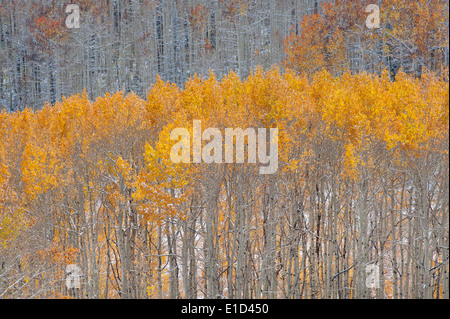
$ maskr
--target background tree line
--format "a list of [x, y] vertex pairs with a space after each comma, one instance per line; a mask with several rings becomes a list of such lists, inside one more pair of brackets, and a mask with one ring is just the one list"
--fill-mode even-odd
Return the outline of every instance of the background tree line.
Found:
[[[266, 68], [283, 60], [283, 39], [288, 36], [291, 26], [299, 23], [302, 16], [313, 11], [316, 1], [275, 1], [209, 0], [205, 1], [191, 0], [103, 0], [99, 1], [83, 0], [66, 1], [14, 0], [0, 2], [0, 67], [0, 104], [11, 110], [22, 109], [26, 106], [35, 108], [49, 100], [52, 104], [63, 97], [80, 92], [85, 88], [91, 97], [122, 90], [143, 96], [159, 74], [164, 79], [181, 86], [194, 74], [207, 75], [210, 69], [220, 76], [233, 69], [242, 77], [248, 76], [251, 68], [261, 65]], [[68, 3], [79, 4], [81, 13], [80, 29], [68, 29], [65, 25], [66, 14], [64, 10]]]
[[[233, 70], [244, 80], [257, 65], [267, 70], [274, 64], [295, 69], [299, 72], [313, 73], [324, 68], [338, 75], [348, 69], [354, 72], [366, 71], [380, 73], [385, 67], [394, 75], [400, 68], [419, 77], [423, 67], [439, 72], [448, 65], [448, 0], [419, 1], [379, 0], [346, 1], [300, 0], [169, 0], [75, 0], [71, 1], [3, 0], [0, 4], [0, 105], [10, 111], [22, 110], [26, 107], [39, 108], [47, 101], [53, 103], [85, 89], [90, 96], [99, 96], [116, 91], [134, 92], [143, 98], [159, 74], [164, 81], [170, 81], [182, 87], [187, 80], [196, 74], [207, 76], [210, 69], [219, 77]], [[372, 3], [380, 4], [381, 24], [380, 29], [368, 29], [365, 25], [366, 16], [365, 7]], [[67, 29], [65, 8], [70, 2], [80, 6], [81, 20], [79, 29]]]

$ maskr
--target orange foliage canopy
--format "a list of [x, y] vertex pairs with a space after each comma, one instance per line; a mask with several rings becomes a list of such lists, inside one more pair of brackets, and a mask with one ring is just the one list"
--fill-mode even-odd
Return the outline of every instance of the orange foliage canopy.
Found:
[[[110, 220], [135, 208], [139, 215], [138, 219], [129, 221], [132, 225], [159, 222], [174, 216], [184, 219], [193, 195], [212, 164], [175, 164], [170, 161], [170, 149], [176, 143], [169, 138], [172, 129], [178, 127], [192, 128], [192, 120], [201, 120], [204, 126], [218, 128], [279, 127], [279, 169], [274, 178], [289, 176], [307, 176], [303, 173], [316, 164], [318, 156], [329, 156], [329, 163], [340, 175], [343, 181], [356, 181], [367, 169], [381, 174], [386, 169], [401, 172], [406, 167], [413, 166], [417, 158], [427, 158], [434, 154], [448, 155], [448, 132], [449, 102], [448, 83], [431, 74], [424, 74], [420, 81], [400, 72], [395, 82], [390, 81], [388, 73], [377, 75], [344, 73], [342, 77], [336, 78], [326, 71], [318, 72], [310, 80], [291, 71], [281, 74], [276, 68], [266, 72], [258, 70], [243, 82], [233, 72], [219, 82], [212, 74], [208, 79], [192, 78], [183, 90], [160, 80], [150, 89], [146, 100], [132, 94], [126, 96], [122, 93], [109, 94], [92, 101], [84, 94], [68, 97], [52, 106], [47, 105], [42, 110], [0, 114], [0, 252], [9, 248], [22, 229], [40, 224], [50, 217], [56, 230], [49, 239], [54, 242], [41, 256], [73, 261], [78, 251], [61, 248], [62, 238], [68, 237], [80, 221], [74, 217], [97, 221], [94, 225], [109, 225]], [[258, 170], [259, 164], [222, 164], [233, 165], [233, 169]], [[321, 145], [330, 145], [325, 150]], [[98, 232], [103, 236], [113, 236]]]

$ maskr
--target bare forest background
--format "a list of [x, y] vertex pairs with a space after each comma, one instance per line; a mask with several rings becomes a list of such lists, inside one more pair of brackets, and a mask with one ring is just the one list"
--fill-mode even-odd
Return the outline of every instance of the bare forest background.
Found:
[[[295, 52], [286, 54], [286, 39], [291, 35], [298, 35], [307, 30], [308, 34], [300, 45], [309, 47], [310, 52], [303, 52], [303, 58], [311, 62], [298, 71], [312, 73], [325, 67], [319, 60], [307, 56], [325, 54], [329, 68], [337, 73], [341, 70], [380, 72], [384, 67], [394, 73], [400, 69], [420, 75], [422, 67], [438, 70], [449, 63], [448, 42], [448, 1], [423, 1], [425, 12], [420, 12], [407, 0], [402, 9], [401, 1], [338, 1], [337, 10], [325, 16], [325, 22], [315, 19], [313, 23], [306, 23], [303, 17], [323, 13], [322, 6], [323, 0], [283, 0], [279, 1], [223, 0], [128, 0], [33, 1], [1, 0], [0, 8], [0, 105], [11, 111], [22, 110], [27, 106], [36, 109], [48, 102], [53, 104], [64, 96], [76, 94], [86, 89], [89, 96], [95, 97], [119, 91], [133, 92], [143, 97], [159, 75], [165, 81], [169, 81], [181, 87], [194, 74], [207, 76], [210, 70], [219, 78], [233, 70], [243, 79], [259, 66], [266, 70], [275, 64], [284, 67], [285, 57], [295, 58]], [[365, 7], [371, 3], [381, 4], [381, 36], [377, 39], [367, 39], [374, 32], [365, 26]], [[79, 4], [81, 19], [79, 29], [68, 29], [65, 24], [66, 17], [65, 8], [70, 3]], [[329, 42], [343, 41], [334, 47], [326, 48]], [[332, 55], [335, 50], [340, 56], [333, 64]], [[339, 39], [339, 33], [345, 34], [345, 39]]]

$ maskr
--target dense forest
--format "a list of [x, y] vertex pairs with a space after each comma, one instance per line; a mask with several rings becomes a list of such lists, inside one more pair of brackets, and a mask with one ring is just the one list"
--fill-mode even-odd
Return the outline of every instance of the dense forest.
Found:
[[[39, 1], [9, 0], [0, 2], [0, 298], [351, 298], [449, 298], [449, 87], [448, 0], [323, 1], [299, 0], [121, 0]], [[259, 163], [173, 163], [171, 132], [178, 127], [191, 131], [195, 120], [201, 121], [202, 128], [278, 128], [278, 171], [274, 174], [260, 175]], [[80, 5], [80, 28], [67, 28], [65, 7], [70, 3]], [[369, 29], [367, 5], [378, 4], [380, 25]], [[77, 283], [67, 284], [75, 271]]]
[[[182, 87], [187, 80], [197, 74], [207, 77], [210, 70], [219, 78], [233, 70], [243, 79], [259, 66], [266, 70], [276, 64], [293, 68], [299, 72], [313, 73], [324, 68], [337, 75], [348, 69], [354, 72], [366, 71], [380, 74], [385, 68], [394, 74], [400, 69], [420, 76], [423, 67], [439, 72], [449, 64], [448, 39], [448, 0], [357, 0], [348, 1], [338, 0], [334, 6], [323, 0], [74, 0], [70, 1], [16, 0], [1, 0], [0, 6], [0, 106], [12, 111], [22, 110], [26, 107], [38, 109], [47, 102], [54, 103], [62, 98], [86, 90], [91, 98], [118, 91], [133, 92], [143, 98], [158, 76]], [[69, 2], [80, 5], [80, 28], [67, 29], [65, 8]], [[380, 29], [366, 28], [367, 4], [380, 3]]]

